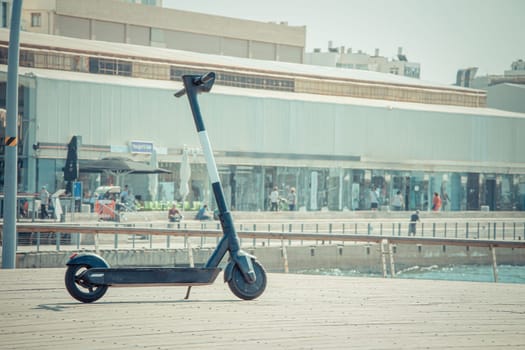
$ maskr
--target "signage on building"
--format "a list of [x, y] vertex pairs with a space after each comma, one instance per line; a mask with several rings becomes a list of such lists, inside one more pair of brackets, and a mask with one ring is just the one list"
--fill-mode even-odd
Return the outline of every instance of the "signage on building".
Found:
[[153, 153], [154, 149], [154, 147], [153, 142], [149, 141], [131, 141], [130, 144], [130, 152], [133, 153], [149, 154]]

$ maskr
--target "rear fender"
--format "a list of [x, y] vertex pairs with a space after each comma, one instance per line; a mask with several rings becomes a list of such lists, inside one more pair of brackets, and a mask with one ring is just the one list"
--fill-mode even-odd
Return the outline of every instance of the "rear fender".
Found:
[[70, 266], [75, 265], [88, 265], [94, 268], [110, 268], [109, 264], [101, 257], [95, 254], [91, 253], [81, 253], [79, 254], [73, 254], [67, 262], [66, 265]]

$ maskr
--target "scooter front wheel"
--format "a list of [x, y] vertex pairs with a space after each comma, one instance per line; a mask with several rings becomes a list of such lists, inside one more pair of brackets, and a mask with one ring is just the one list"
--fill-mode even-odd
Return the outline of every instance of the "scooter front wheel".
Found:
[[66, 288], [71, 296], [79, 301], [86, 303], [91, 303], [101, 298], [106, 292], [109, 286], [105, 285], [95, 285], [87, 283], [82, 277], [85, 272], [93, 266], [86, 264], [80, 265], [72, 265], [68, 266], [65, 276], [65, 282]]
[[257, 261], [253, 261], [253, 266], [256, 277], [256, 281], [252, 283], [247, 282], [238, 266], [236, 264], [233, 268], [232, 274], [232, 278], [228, 282], [229, 287], [233, 294], [242, 299], [247, 300], [251, 300], [256, 298], [260, 296], [264, 291], [266, 287], [267, 280], [265, 271], [263, 266]]

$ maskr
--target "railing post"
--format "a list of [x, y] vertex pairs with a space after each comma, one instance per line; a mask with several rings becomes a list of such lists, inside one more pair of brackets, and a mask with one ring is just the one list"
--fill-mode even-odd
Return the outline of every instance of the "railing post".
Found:
[[432, 229], [433, 233], [433, 237], [436, 237], [436, 224], [437, 223], [433, 222], [433, 226]]
[[444, 226], [444, 238], [446, 238], [447, 234], [447, 224], [445, 221]]
[[492, 256], [493, 270], [494, 282], [497, 283], [498, 281], [498, 273], [496, 257], [495, 247], [491, 245], [489, 247], [490, 251], [491, 249]]
[[493, 237], [495, 241], [497, 236], [496, 231], [496, 224], [497, 226], [496, 222], [494, 222], [493, 233]]
[[41, 234], [40, 232], [37, 232], [37, 252], [40, 252]]
[[386, 240], [382, 240], [380, 243], [380, 250], [382, 266], [383, 278], [386, 278], [387, 276], [386, 257], [386, 253], [384, 248], [384, 244]]
[[468, 240], [469, 236], [469, 224], [470, 223], [466, 222], [466, 229], [465, 238], [467, 238]]
[[60, 251], [60, 245], [61, 233], [57, 232], [59, 233], [56, 233], [56, 250], [59, 251]]

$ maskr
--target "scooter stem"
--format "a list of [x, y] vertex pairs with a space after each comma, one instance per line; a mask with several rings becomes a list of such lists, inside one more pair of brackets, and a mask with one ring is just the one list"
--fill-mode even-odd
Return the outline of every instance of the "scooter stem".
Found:
[[224, 235], [206, 264], [206, 267], [216, 267], [220, 262], [228, 250], [234, 260], [240, 260], [241, 269], [247, 268], [249, 271], [242, 271], [248, 276], [253, 273], [253, 268], [251, 261], [247, 262], [242, 261], [244, 254], [240, 253], [240, 242], [234, 227], [233, 220], [224, 197], [219, 175], [210, 142], [204, 124], [197, 98], [198, 92], [209, 92], [214, 84], [215, 76], [213, 71], [201, 76], [195, 75], [185, 75], [182, 77], [184, 88], [174, 95], [177, 97], [187, 94], [189, 102], [205, 159], [209, 176], [217, 205], [222, 229]]

